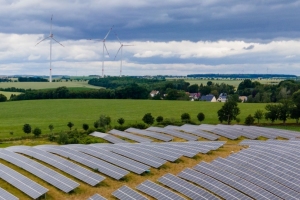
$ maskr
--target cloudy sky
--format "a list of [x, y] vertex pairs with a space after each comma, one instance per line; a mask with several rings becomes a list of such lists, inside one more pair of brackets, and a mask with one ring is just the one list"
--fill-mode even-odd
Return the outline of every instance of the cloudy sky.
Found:
[[123, 75], [184, 75], [198, 73], [279, 73], [300, 75], [300, 0], [253, 0], [249, 1], [233, 0], [126, 0], [70, 0], [66, 1], [56, 0], [47, 1], [43, 0], [0, 0], [0, 75], [26, 74], [41, 75], [49, 75], [50, 44], [48, 39], [35, 46], [42, 39], [49, 36], [51, 15], [53, 14], [53, 24], [52, 29], [55, 39], [65, 46], [63, 47], [54, 42], [52, 48], [52, 58], [53, 74], [83, 75], [102, 74], [103, 46], [102, 40], [113, 25], [113, 28], [106, 40], [106, 44], [109, 55], [105, 54], [104, 75], [120, 75], [121, 52], [114, 58], [120, 46], [115, 34], [117, 34], [123, 44]]

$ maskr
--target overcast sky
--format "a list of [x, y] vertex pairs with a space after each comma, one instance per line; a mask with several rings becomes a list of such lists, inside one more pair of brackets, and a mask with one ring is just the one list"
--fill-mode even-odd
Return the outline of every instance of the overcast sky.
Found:
[[113, 25], [113, 28], [106, 40], [106, 44], [109, 55], [104, 57], [104, 75], [120, 75], [120, 68], [121, 52], [115, 57], [120, 45], [115, 35], [116, 33], [124, 45], [134, 45], [123, 47], [123, 75], [184, 75], [198, 73], [279, 73], [300, 75], [300, 0], [253, 0], [249, 1], [233, 0], [115, 0], [108, 1], [100, 0], [70, 0], [66, 1], [58, 0], [0, 0], [0, 75], [26, 74], [41, 75], [49, 75], [50, 44], [48, 39], [36, 46], [34, 45], [42, 39], [49, 36], [51, 15], [53, 14], [53, 23], [52, 30], [55, 39], [65, 46], [53, 43], [52, 54], [53, 74], [81, 75], [102, 74], [102, 40]]

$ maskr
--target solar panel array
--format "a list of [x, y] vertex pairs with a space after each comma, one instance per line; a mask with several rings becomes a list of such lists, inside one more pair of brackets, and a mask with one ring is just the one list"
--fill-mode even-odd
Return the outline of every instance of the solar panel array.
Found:
[[124, 131], [134, 133], [147, 136], [158, 139], [162, 141], [163, 141], [167, 142], [172, 140], [174, 138], [170, 136], [164, 134], [158, 133], [153, 132], [139, 129], [133, 128], [129, 128]]
[[175, 137], [181, 138], [186, 140], [189, 141], [194, 141], [198, 139], [198, 137], [188, 134], [178, 131], [170, 129], [168, 129], [157, 127], [150, 127], [145, 130], [151, 131], [163, 133], [171, 135]]
[[87, 199], [88, 200], [107, 200], [107, 199], [98, 194], [96, 194], [92, 196]]
[[184, 200], [186, 199], [169, 190], [151, 181], [147, 180], [137, 186], [136, 188], [141, 191], [157, 199], [161, 199], [168, 200], [166, 199], [175, 200]]
[[168, 173], [162, 177], [158, 179], [159, 182], [169, 187], [178, 192], [179, 192], [192, 199], [203, 199], [203, 200], [207, 199], [214, 200], [218, 200], [219, 198], [207, 191], [184, 180], [178, 177]]
[[85, 145], [70, 145], [72, 146], [68, 147], [76, 150], [93, 156], [101, 159], [133, 172], [138, 174], [142, 174], [144, 172], [149, 170], [151, 168], [148, 166], [143, 164], [119, 155], [114, 153], [107, 150], [97, 148], [97, 146]]
[[112, 135], [104, 133], [96, 132], [96, 131], [92, 133], [89, 135], [102, 138], [114, 144], [121, 143], [127, 143], [127, 141], [120, 139]]
[[0, 200], [17, 200], [20, 199], [16, 197], [10, 193], [0, 187]]
[[122, 186], [122, 187], [113, 192], [112, 195], [117, 198], [121, 200], [147, 200], [149, 199], [145, 197], [139, 193], [126, 186]]
[[51, 169], [41, 164], [26, 157], [10, 151], [4, 149], [0, 151], [0, 158], [9, 162], [31, 173], [61, 190], [67, 193], [73, 190], [79, 186], [79, 184], [78, 183]]
[[143, 137], [142, 137], [126, 132], [113, 129], [108, 132], [108, 133], [119, 136], [127, 138], [137, 142], [143, 143], [146, 142], [152, 142], [153, 140]]
[[92, 156], [70, 149], [72, 147], [68, 148], [67, 149], [68, 145], [63, 146], [51, 145], [42, 145], [34, 147], [53, 153], [54, 153], [59, 155], [70, 159], [89, 167], [95, 170], [96, 169], [100, 172], [118, 180], [120, 179], [129, 173], [129, 171], [120, 168], [114, 165], [108, 163], [104, 161], [98, 159]]
[[[47, 192], [48, 192], [48, 189], [44, 188], [44, 187], [28, 178], [12, 169], [0, 163], [0, 178], [12, 185], [29, 196], [34, 199], [36, 199], [42, 196]], [[1, 149], [0, 153], [2, 151]]]
[[75, 177], [92, 186], [94, 186], [99, 183], [105, 179], [105, 177], [99, 175], [78, 165], [63, 158], [47, 152], [39, 149], [26, 146], [15, 146], [11, 147], [5, 148], [11, 151], [21, 153], [37, 159], [42, 161], [59, 169]]

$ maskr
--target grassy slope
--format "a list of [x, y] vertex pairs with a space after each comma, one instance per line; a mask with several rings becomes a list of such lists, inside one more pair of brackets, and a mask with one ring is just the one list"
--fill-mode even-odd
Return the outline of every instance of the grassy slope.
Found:
[[70, 81], [66, 82], [51, 82], [53, 83], [47, 82], [1, 82], [0, 84], [0, 88], [7, 88], [11, 87], [27, 89], [40, 89], [55, 88], [64, 86], [68, 87], [85, 88], [99, 88], [101, 87], [93, 86], [88, 84], [87, 81]]
[[[48, 132], [48, 125], [53, 123], [55, 132], [59, 132], [62, 130], [67, 130], [67, 123], [70, 121], [75, 124], [74, 128], [81, 129], [83, 123], [88, 123], [91, 127], [101, 114], [109, 115], [112, 120], [112, 125], [116, 125], [118, 118], [123, 117], [125, 120], [125, 124], [130, 124], [140, 122], [145, 113], [151, 113], [155, 117], [161, 115], [165, 118], [172, 118], [179, 121], [182, 113], [186, 112], [190, 114], [193, 121], [197, 121], [196, 117], [199, 112], [203, 112], [206, 118], [203, 123], [216, 124], [218, 123], [217, 116], [217, 112], [223, 104], [221, 103], [198, 102], [184, 101], [165, 101], [143, 100], [126, 100], [80, 99], [73, 99], [71, 100], [35, 100], [29, 101], [7, 102], [0, 103], [0, 110], [2, 111], [0, 117], [0, 138], [5, 138], [10, 137], [9, 132], [13, 131], [15, 136], [20, 136], [25, 134], [22, 131], [22, 126], [26, 123], [32, 124], [32, 128], [37, 127], [41, 128], [44, 133]], [[258, 109], [264, 109], [266, 104], [241, 104], [239, 106], [241, 110], [240, 118], [242, 123], [247, 115], [252, 114]], [[267, 122], [262, 119], [262, 123]]]
[[0, 94], [2, 94], [6, 96], [8, 100], [9, 98], [10, 100], [10, 97], [12, 94], [17, 95], [22, 94], [19, 92], [12, 92], [0, 91]]

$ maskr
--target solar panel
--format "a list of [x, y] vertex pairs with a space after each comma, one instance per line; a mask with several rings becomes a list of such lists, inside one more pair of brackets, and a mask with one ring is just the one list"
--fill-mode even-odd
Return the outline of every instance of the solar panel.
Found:
[[231, 186], [237, 189], [255, 199], [274, 199], [278, 198], [271, 193], [247, 181], [235, 175], [215, 167], [213, 165], [203, 162], [201, 162], [201, 163], [194, 167], [194, 169], [210, 176], [221, 181], [222, 182]]
[[0, 163], [0, 178], [12, 185], [29, 196], [34, 199], [36, 199], [40, 197], [45, 194], [48, 190], [39, 184], [35, 182], [21, 174], [10, 168]]
[[153, 156], [151, 155], [140, 152], [140, 151], [125, 147], [126, 146], [119, 146], [115, 145], [111, 146], [99, 146], [96, 144], [91, 145], [100, 148], [102, 148], [124, 156], [151, 166], [155, 168], [157, 168], [166, 163], [167, 161]]
[[147, 136], [161, 140], [167, 142], [172, 140], [174, 138], [170, 136], [164, 134], [158, 133], [153, 132], [139, 129], [133, 128], [129, 128], [124, 131], [134, 133]]
[[203, 189], [188, 182], [169, 173], [158, 179], [159, 182], [173, 189], [178, 192], [179, 192], [192, 199], [203, 199], [218, 200], [219, 198]]
[[61, 156], [66, 157], [75, 161], [91, 168], [118, 180], [120, 179], [129, 173], [129, 171], [125, 170], [113, 165], [98, 159], [94, 157], [71, 149], [72, 148], [68, 148], [67, 149], [68, 145], [64, 146], [50, 145], [40, 145], [42, 146], [38, 146], [34, 147], [37, 148], [53, 153], [57, 154]]
[[128, 170], [138, 174], [142, 174], [144, 172], [149, 170], [151, 168], [150, 167], [141, 163], [135, 161], [106, 150], [97, 148], [97, 147], [89, 145], [76, 145], [75, 147], [71, 146], [71, 148], [73, 148], [78, 151], [80, 151], [93, 156], [101, 159], [111, 163]]
[[286, 178], [285, 174], [284, 174], [281, 172], [275, 171], [274, 173], [274, 170], [265, 170], [268, 168], [267, 165], [263, 165], [259, 163], [255, 162], [255, 160], [253, 160], [250, 162], [245, 161], [247, 160], [245, 156], [243, 156], [235, 154], [227, 158], [230, 161], [235, 163], [239, 163], [240, 165], [249, 169], [254, 170], [258, 173], [281, 184], [294, 190], [300, 193], [300, 188], [298, 182], [300, 181], [289, 176]]
[[0, 200], [17, 200], [20, 198], [18, 198], [5, 190], [0, 187]]
[[96, 132], [96, 131], [90, 134], [89, 135], [102, 138], [114, 144], [119, 143], [127, 143], [127, 141], [120, 139], [112, 135], [104, 133]]
[[156, 157], [167, 160], [173, 162], [179, 158], [178, 156], [173, 156], [169, 154], [163, 153], [165, 152], [160, 151], [160, 149], [152, 148], [148, 146], [148, 149], [147, 146], [137, 145], [129, 145], [125, 147], [130, 148], [141, 152], [147, 154], [149, 154]]
[[90, 185], [94, 186], [99, 183], [105, 179], [105, 177], [99, 175], [76, 164], [65, 159], [55, 155], [39, 149], [35, 148], [20, 146], [15, 146], [11, 147], [5, 148], [11, 151], [21, 153], [32, 157], [42, 161], [55, 167], [85, 182]]
[[253, 171], [248, 169], [241, 166], [237, 166], [230, 162], [222, 158], [217, 158], [219, 159], [214, 160], [211, 164], [217, 167], [221, 168], [242, 178], [257, 185], [258, 186], [276, 195], [281, 198], [286, 199], [295, 199], [295, 200], [300, 198], [300, 194], [276, 182], [266, 178], [263, 176], [258, 174]]
[[157, 143], [156, 146], [156, 147], [171, 151], [176, 152], [176, 153], [184, 155], [184, 156], [192, 158], [193, 157], [198, 154], [198, 151], [193, 149], [188, 148], [183, 146], [182, 147], [174, 145], [173, 145], [170, 143], [160, 143], [162, 144]]
[[197, 172], [191, 169], [188, 168], [179, 173], [178, 176], [194, 183], [199, 185], [204, 188], [216, 194], [224, 199], [241, 200], [250, 200], [251, 198], [247, 196], [235, 189], [211, 177], [199, 172]]
[[229, 131], [227, 131], [223, 129], [219, 128], [216, 128], [211, 131], [216, 134], [227, 138], [230, 139], [234, 140], [241, 136], [241, 134], [239, 134], [239, 135]]
[[184, 139], [188, 141], [194, 141], [198, 139], [198, 137], [188, 134], [178, 131], [170, 129], [161, 128], [157, 127], [150, 127], [145, 130], [151, 131], [163, 133], [167, 134], [180, 138]]
[[41, 164], [24, 156], [18, 154], [4, 149], [0, 151], [0, 158], [1, 158], [33, 174], [38, 177], [54, 186], [63, 191], [67, 193], [73, 190], [79, 186], [80, 185], [76, 182], [72, 180]]
[[129, 133], [113, 129], [108, 132], [108, 133], [119, 136], [127, 138], [137, 142], [143, 143], [146, 142], [152, 142], [153, 140], [146, 138], [142, 137]]
[[98, 194], [96, 194], [92, 196], [87, 199], [88, 200], [107, 200], [107, 199]]
[[122, 187], [113, 192], [112, 195], [117, 198], [123, 200], [147, 200], [149, 199], [145, 197], [137, 192], [126, 186], [122, 186]]
[[170, 191], [170, 190], [163, 187], [151, 181], [147, 180], [145, 181], [136, 187], [139, 190], [157, 199], [161, 199], [168, 200], [166, 199], [175, 200], [184, 200], [186, 199], [178, 195], [173, 192]]

